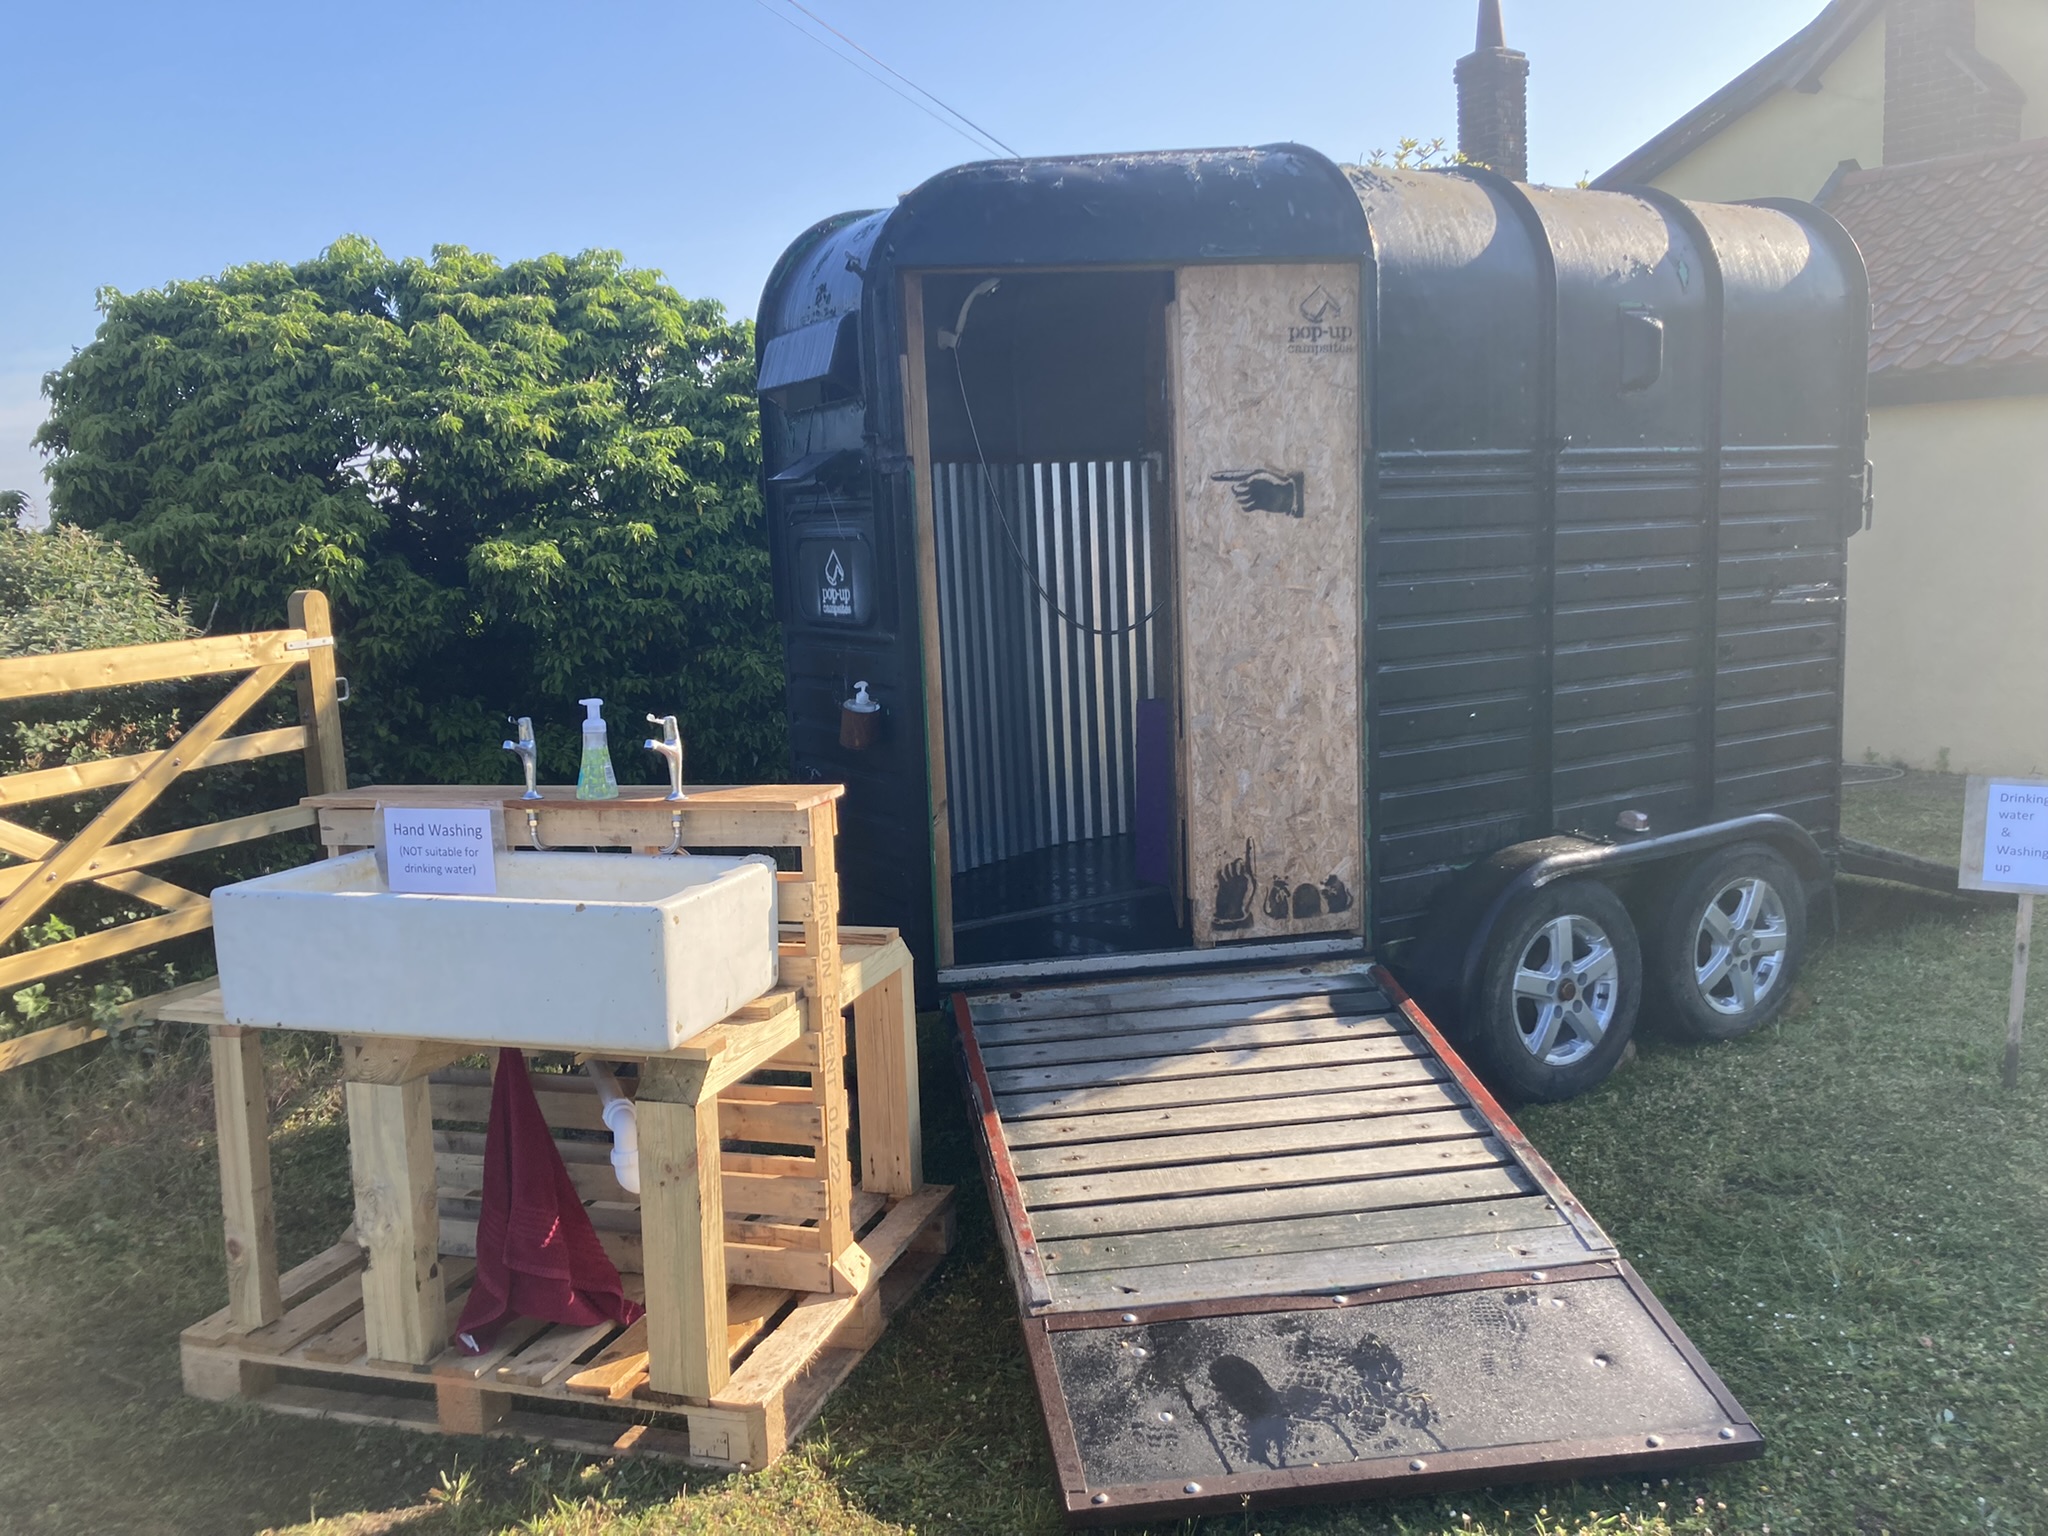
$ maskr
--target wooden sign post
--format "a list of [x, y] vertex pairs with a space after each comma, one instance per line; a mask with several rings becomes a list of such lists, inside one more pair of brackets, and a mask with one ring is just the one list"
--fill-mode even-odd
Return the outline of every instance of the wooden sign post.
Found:
[[2005, 1056], [2002, 1077], [2007, 1088], [2017, 1086], [2035, 895], [2048, 893], [2048, 781], [1973, 776], [1968, 780], [1959, 884], [1964, 889], [2014, 893], [2019, 897]]

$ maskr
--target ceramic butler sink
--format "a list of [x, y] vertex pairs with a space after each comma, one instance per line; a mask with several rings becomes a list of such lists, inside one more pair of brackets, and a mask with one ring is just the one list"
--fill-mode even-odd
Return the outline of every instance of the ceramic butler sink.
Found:
[[223, 887], [212, 894], [224, 1016], [230, 1024], [626, 1053], [658, 1052], [677, 1045], [773, 987], [777, 976], [775, 874], [766, 858], [551, 852], [500, 853], [496, 895], [397, 894], [387, 891], [370, 850]]

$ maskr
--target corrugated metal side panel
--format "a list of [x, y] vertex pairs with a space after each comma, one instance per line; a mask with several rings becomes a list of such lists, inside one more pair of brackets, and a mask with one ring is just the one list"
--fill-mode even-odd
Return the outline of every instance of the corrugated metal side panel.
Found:
[[1646, 809], [1657, 827], [1672, 828], [1695, 819], [1704, 681], [1697, 662], [1706, 610], [1707, 527], [1702, 456], [1694, 450], [1593, 450], [1564, 451], [1558, 465], [1554, 626], [1553, 777], [1555, 829], [1608, 832], [1623, 808]]
[[1367, 588], [1374, 633], [1368, 682], [1377, 733], [1371, 788], [1376, 931], [1384, 935], [1413, 928], [1444, 879], [1457, 868], [1505, 844], [1541, 834], [1544, 799], [1533, 738], [1540, 727], [1547, 638], [1543, 570], [1548, 551], [1536, 453], [1498, 450], [1379, 455], [1375, 544]]
[[1719, 567], [1715, 816], [1777, 811], [1814, 830], [1833, 830], [1837, 817], [1843, 617], [1840, 603], [1798, 589], [1841, 587], [1846, 578], [1842, 487], [1849, 471], [1839, 445], [1791, 445], [1724, 449]]
[[1157, 692], [1152, 614], [1160, 577], [1155, 550], [1156, 470], [1149, 459], [1108, 462], [1015, 464], [941, 463], [932, 468], [950, 803], [954, 874], [1059, 844], [1132, 832], [1136, 702]]

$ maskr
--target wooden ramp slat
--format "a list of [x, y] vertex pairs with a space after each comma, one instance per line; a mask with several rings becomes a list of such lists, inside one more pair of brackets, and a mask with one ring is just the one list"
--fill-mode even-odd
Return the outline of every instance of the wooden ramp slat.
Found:
[[1159, 1009], [1134, 1009], [1100, 1014], [977, 1025], [977, 1036], [987, 1052], [1029, 1045], [1172, 1031], [1186, 1028], [1324, 1020], [1328, 1018], [1387, 1017], [1385, 996], [1373, 991]]
[[1456, 1140], [1156, 1167], [1105, 1170], [1024, 1180], [1022, 1186], [1028, 1207], [1035, 1211], [1073, 1205], [1238, 1191], [1263, 1191], [1275, 1195], [1288, 1187], [1501, 1164], [1510, 1160], [1504, 1148], [1490, 1136], [1470, 1136]]
[[1531, 1194], [1486, 1201], [1446, 1203], [1241, 1224], [1222, 1228], [1173, 1229], [1049, 1243], [1043, 1254], [1049, 1272], [1059, 1274], [1130, 1268], [1385, 1245], [1434, 1237], [1459, 1237], [1496, 1232], [1534, 1230], [1559, 1225], [1544, 1196]]
[[1371, 970], [1352, 967], [1328, 970], [1286, 969], [1274, 972], [1235, 972], [1149, 979], [978, 995], [969, 1001], [976, 1024], [1074, 1017], [1098, 1017], [1105, 1013], [1205, 1006], [1220, 1003], [1243, 1003], [1336, 994], [1370, 994], [1379, 999], [1370, 1012], [1389, 1005]]
[[1408, 1033], [1404, 1024], [1389, 1016], [1331, 1012], [1318, 1016], [1257, 1022], [1191, 1025], [1184, 1015], [1175, 1016], [1175, 1028], [1153, 1032], [1099, 1031], [1074, 1039], [983, 1047], [983, 1060], [990, 1071], [1159, 1056], [1185, 1050], [1215, 1051], [1315, 1043]]
[[1061, 1144], [1017, 1150], [1012, 1158], [1020, 1179], [1077, 1172], [1208, 1163], [1297, 1152], [1335, 1152], [1361, 1147], [1457, 1139], [1487, 1132], [1487, 1122], [1475, 1111], [1470, 1108], [1205, 1133], [1199, 1132], [1097, 1143]]
[[1078, 1275], [1061, 1287], [1062, 1303], [1075, 1310], [1106, 1310], [1111, 1308], [1273, 1295], [1307, 1295], [1361, 1290], [1405, 1281], [1568, 1264], [1595, 1256], [1570, 1228], [1560, 1225], [1533, 1230], [1431, 1238], [1385, 1245], [1123, 1269]]
[[1534, 1186], [1518, 1169], [1497, 1165], [1360, 1180], [1336, 1180], [1279, 1190], [1253, 1189], [1214, 1194], [1173, 1196], [1059, 1208], [1033, 1213], [1033, 1230], [1041, 1244], [1064, 1238], [1252, 1223], [1263, 1220], [1509, 1197], [1530, 1192]]
[[1301, 1096], [1070, 1115], [1003, 1122], [1007, 1145], [1013, 1150], [1160, 1136], [1296, 1126], [1458, 1108], [1467, 1104], [1464, 1095], [1447, 1081], [1435, 1078], [1409, 1086]]
[[1425, 1054], [1360, 1065], [1242, 1073], [1165, 1082], [1107, 1086], [998, 1096], [999, 1109], [1004, 1120], [1078, 1113], [1319, 1095], [1326, 1092], [1409, 1085], [1441, 1079], [1446, 1073], [1438, 1063]]
[[1152, 1082], [1246, 1072], [1267, 1072], [1299, 1067], [1341, 1067], [1391, 1060], [1418, 1059], [1427, 1053], [1412, 1037], [1389, 1033], [1308, 1043], [1209, 1049], [1190, 1046], [1172, 1054], [990, 1071], [989, 1081], [999, 1095]]

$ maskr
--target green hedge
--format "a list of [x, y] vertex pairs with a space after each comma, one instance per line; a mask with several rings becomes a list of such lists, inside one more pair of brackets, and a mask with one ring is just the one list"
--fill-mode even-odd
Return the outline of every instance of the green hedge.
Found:
[[779, 652], [771, 611], [759, 491], [751, 329], [604, 251], [503, 264], [460, 248], [438, 248], [430, 260], [389, 258], [366, 239], [348, 238], [300, 265], [258, 264], [137, 294], [105, 294], [96, 338], [46, 381], [52, 414], [37, 440], [51, 454], [52, 506], [59, 520], [111, 535], [214, 632], [279, 626], [290, 590], [318, 586], [331, 596], [354, 700], [343, 718], [353, 776], [358, 780], [503, 782], [514, 769], [499, 747], [508, 714], [535, 716], [547, 776], [574, 777], [579, 695], [605, 696], [622, 777], [654, 781], [659, 763], [637, 747], [645, 712], [682, 715], [693, 779], [773, 779], [787, 770]]

